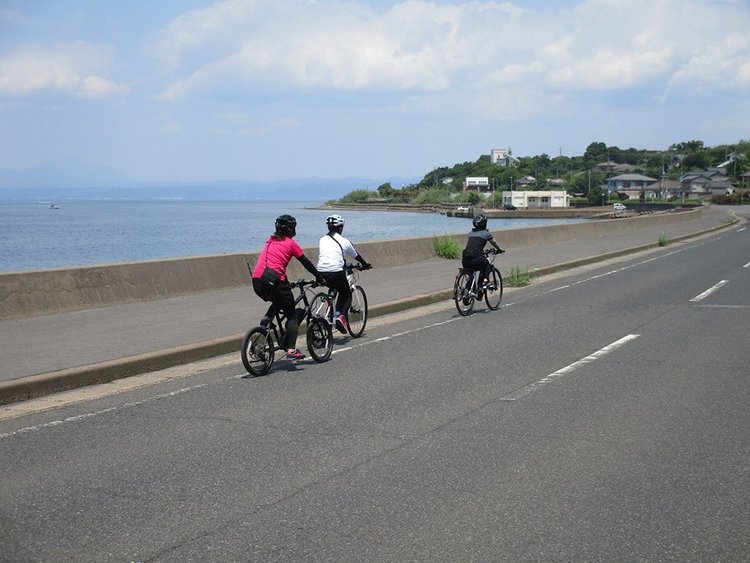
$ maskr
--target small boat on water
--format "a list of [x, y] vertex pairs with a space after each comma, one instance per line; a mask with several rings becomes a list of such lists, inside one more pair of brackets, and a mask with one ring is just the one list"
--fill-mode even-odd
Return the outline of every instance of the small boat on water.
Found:
[[60, 206], [54, 203], [50, 203], [49, 208], [52, 209], [60, 209]]

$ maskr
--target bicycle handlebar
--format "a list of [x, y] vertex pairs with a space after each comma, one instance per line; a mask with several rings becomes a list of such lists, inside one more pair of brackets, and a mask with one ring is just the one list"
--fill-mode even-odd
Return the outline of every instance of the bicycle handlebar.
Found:
[[293, 288], [302, 288], [308, 285], [314, 288], [320, 284], [315, 280], [307, 280], [300, 278], [295, 282], [291, 282], [290, 285]]
[[354, 270], [364, 271], [372, 268], [372, 266], [366, 267], [361, 264], [345, 263], [344, 268], [348, 273], [350, 273]]

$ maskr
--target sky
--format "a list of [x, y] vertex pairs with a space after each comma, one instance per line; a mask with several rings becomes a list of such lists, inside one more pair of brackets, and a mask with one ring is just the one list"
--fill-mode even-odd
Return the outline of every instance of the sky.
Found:
[[421, 177], [434, 168], [472, 161], [496, 148], [510, 149], [515, 156], [579, 156], [592, 141], [624, 148], [666, 150], [670, 144], [697, 139], [710, 146], [750, 139], [750, 0], [423, 1], [349, 0], [0, 0], [0, 169], [22, 170], [69, 159], [110, 167], [135, 181], [275, 180], [292, 178]]

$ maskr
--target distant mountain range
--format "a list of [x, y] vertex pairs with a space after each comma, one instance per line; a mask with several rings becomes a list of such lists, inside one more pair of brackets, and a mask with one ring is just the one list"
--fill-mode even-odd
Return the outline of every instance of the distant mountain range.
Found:
[[157, 182], [141, 182], [128, 178], [112, 169], [82, 161], [67, 160], [47, 163], [31, 169], [21, 171], [0, 169], [0, 200], [124, 199], [131, 200], [170, 199], [203, 200], [326, 200], [339, 198], [356, 189], [374, 190], [383, 183], [390, 181], [394, 187], [419, 182], [418, 178], [392, 178], [380, 179], [347, 177], [343, 178], [302, 178], [272, 181]]

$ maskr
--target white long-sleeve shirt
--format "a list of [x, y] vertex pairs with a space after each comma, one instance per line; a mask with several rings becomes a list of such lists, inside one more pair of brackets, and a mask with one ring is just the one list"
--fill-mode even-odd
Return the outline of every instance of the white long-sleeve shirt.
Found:
[[347, 255], [355, 259], [358, 253], [352, 244], [348, 239], [337, 233], [332, 236], [326, 235], [320, 238], [319, 245], [319, 254], [317, 268], [318, 272], [334, 272], [343, 270]]

